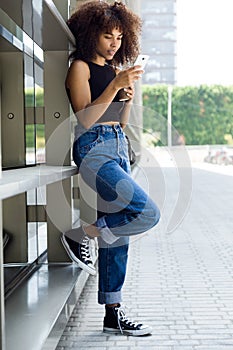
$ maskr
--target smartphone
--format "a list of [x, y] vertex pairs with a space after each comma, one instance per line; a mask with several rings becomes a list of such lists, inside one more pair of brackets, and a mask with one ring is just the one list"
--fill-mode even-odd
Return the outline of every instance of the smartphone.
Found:
[[149, 55], [139, 54], [137, 58], [134, 63], [134, 66], [139, 65], [143, 68], [141, 69], [144, 69], [149, 58]]

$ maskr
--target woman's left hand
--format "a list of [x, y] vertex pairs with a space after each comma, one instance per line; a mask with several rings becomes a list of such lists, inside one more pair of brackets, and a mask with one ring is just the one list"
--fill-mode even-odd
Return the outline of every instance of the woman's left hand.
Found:
[[134, 97], [135, 91], [134, 86], [129, 86], [131, 87], [124, 88], [124, 90], [129, 98], [129, 100], [125, 101], [127, 103], [132, 102], [132, 101]]

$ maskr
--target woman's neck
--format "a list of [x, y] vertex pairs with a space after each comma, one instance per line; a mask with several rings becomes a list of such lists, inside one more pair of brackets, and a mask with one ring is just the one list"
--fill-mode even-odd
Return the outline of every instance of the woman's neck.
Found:
[[92, 62], [101, 66], [104, 66], [106, 63], [106, 59], [105, 61], [104, 57], [98, 57], [94, 59], [92, 59]]

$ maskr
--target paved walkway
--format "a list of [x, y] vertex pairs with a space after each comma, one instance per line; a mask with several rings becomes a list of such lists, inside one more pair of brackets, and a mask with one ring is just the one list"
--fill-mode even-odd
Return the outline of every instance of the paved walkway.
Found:
[[153, 326], [153, 335], [143, 337], [128, 337], [120, 335], [107, 335], [102, 332], [103, 307], [97, 304], [97, 278], [91, 276], [77, 304], [58, 345], [56, 350], [86, 350], [90, 348], [97, 350], [131, 350], [135, 349], [172, 350], [233, 350], [233, 176], [233, 171], [227, 175], [209, 171], [210, 168], [201, 169], [193, 168], [192, 191], [192, 197], [187, 214], [178, 228], [171, 234], [166, 233], [164, 229], [165, 221], [169, 219], [170, 211], [175, 204], [179, 189], [176, 169], [169, 167], [163, 169], [164, 186], [156, 186], [156, 173], [154, 168], [147, 167], [145, 176], [141, 169], [138, 174], [138, 178], [146, 187], [151, 180], [154, 184], [152, 196], [157, 198], [162, 206], [163, 220], [160, 225], [141, 238], [136, 240], [131, 244], [127, 278], [124, 288], [124, 303], [129, 307], [128, 314], [136, 320], [143, 321]]

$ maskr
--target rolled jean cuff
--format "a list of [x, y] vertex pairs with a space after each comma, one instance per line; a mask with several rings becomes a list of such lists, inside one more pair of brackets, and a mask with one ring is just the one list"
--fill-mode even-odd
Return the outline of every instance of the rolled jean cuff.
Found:
[[113, 304], [120, 303], [122, 300], [121, 291], [113, 292], [100, 292], [99, 290], [98, 295], [98, 303], [101, 304]]
[[104, 217], [100, 217], [96, 222], [96, 227], [97, 227], [101, 237], [105, 243], [106, 242], [108, 244], [112, 244], [120, 238], [116, 236], [115, 236], [108, 227], [107, 228], [106, 222]]

